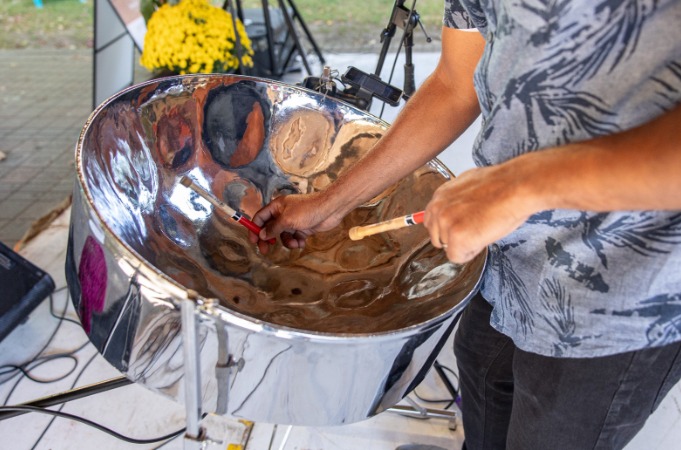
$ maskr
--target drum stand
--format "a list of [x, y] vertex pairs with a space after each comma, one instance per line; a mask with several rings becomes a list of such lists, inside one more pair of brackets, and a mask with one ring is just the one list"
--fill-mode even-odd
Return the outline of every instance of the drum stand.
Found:
[[457, 426], [456, 422], [457, 414], [455, 411], [450, 411], [439, 409], [432, 409], [421, 406], [409, 397], [404, 398], [411, 406], [398, 405], [387, 409], [387, 411], [399, 414], [407, 417], [419, 419], [443, 419], [448, 421], [448, 428], [451, 430], [456, 430]]
[[[182, 332], [184, 364], [184, 377], [186, 420], [187, 425], [184, 437], [184, 449], [189, 450], [200, 450], [207, 439], [205, 430], [199, 425], [202, 417], [201, 404], [201, 391], [200, 368], [196, 321], [197, 321], [197, 305], [193, 300], [183, 299], [181, 305]], [[458, 414], [454, 411], [424, 408], [408, 396], [404, 398], [411, 406], [398, 405], [385, 410], [413, 418], [422, 419], [442, 419], [447, 420], [449, 429], [455, 430], [457, 426], [456, 419]], [[436, 360], [433, 364], [433, 368], [442, 380], [455, 402], [458, 397], [458, 393], [445, 374], [442, 366]], [[228, 369], [236, 364], [231, 359], [225, 364]], [[457, 325], [460, 315], [457, 315], [452, 324], [452, 329]], [[286, 442], [291, 429], [289, 425], [283, 442]], [[210, 308], [211, 304], [206, 304], [200, 308]]]
[[[199, 352], [197, 334], [197, 308], [211, 308], [210, 304], [203, 305], [198, 307], [192, 299], [183, 299], [181, 303], [181, 313], [184, 366], [184, 384], [185, 396], [186, 428], [184, 434], [184, 449], [189, 450], [198, 450], [203, 448], [205, 444], [212, 441], [207, 436], [206, 429], [201, 426], [201, 421], [203, 417], [201, 401], [201, 390]], [[18, 409], [14, 411], [10, 410], [0, 412], [0, 421], [28, 413], [31, 408], [46, 408], [133, 384], [128, 378], [122, 376], [62, 392], [17, 405]], [[449, 429], [456, 430], [457, 413], [453, 411], [425, 408], [408, 396], [404, 399], [411, 406], [399, 405], [385, 409], [388, 411], [412, 418], [421, 419], [443, 419], [449, 421]], [[449, 381], [440, 364], [436, 360], [433, 366], [454, 399], [457, 399], [457, 391]], [[224, 364], [227, 370], [236, 365], [231, 359]], [[289, 425], [283, 442], [285, 442], [291, 429]], [[452, 326], [459, 320], [457, 316]]]
[[[187, 425], [184, 437], [184, 449], [189, 450], [200, 450], [207, 439], [205, 429], [199, 425], [202, 417], [201, 402], [201, 389], [199, 351], [197, 336], [197, 305], [192, 299], [183, 299], [181, 305], [181, 313], [184, 365], [184, 378], [186, 421]], [[397, 405], [386, 410], [412, 418], [423, 419], [442, 419], [447, 420], [449, 429], [455, 430], [457, 426], [456, 421], [457, 413], [452, 411], [424, 408], [408, 396], [404, 398], [411, 406]], [[442, 366], [435, 360], [433, 367], [456, 402], [458, 393], [445, 374]], [[229, 358], [225, 365], [228, 370], [236, 364]], [[286, 442], [292, 427], [288, 426], [283, 442]], [[451, 326], [453, 330], [458, 320], [458, 314]], [[211, 304], [201, 305], [201, 308], [211, 308]], [[222, 399], [226, 403], [228, 399]]]

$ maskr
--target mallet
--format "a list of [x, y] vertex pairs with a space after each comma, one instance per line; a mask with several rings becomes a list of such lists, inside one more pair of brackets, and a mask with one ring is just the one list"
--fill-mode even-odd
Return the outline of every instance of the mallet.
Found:
[[424, 216], [424, 211], [411, 214], [385, 221], [370, 225], [353, 227], [349, 231], [349, 236], [351, 240], [360, 240], [365, 237], [387, 231], [398, 229], [409, 226], [422, 223]]
[[[193, 181], [192, 179], [185, 175], [180, 180], [180, 182], [183, 186], [188, 187], [194, 191], [217, 208], [241, 225], [258, 235], [262, 229], [257, 225], [242, 215], [240, 212], [236, 211], [221, 201], [216, 198], [207, 191]], [[276, 244], [276, 239], [269, 239], [267, 242], [271, 244]]]

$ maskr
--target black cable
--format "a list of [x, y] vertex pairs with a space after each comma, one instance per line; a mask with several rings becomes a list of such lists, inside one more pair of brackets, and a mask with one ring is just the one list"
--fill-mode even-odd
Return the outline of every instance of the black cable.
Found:
[[168, 439], [174, 438], [185, 431], [185, 428], [176, 431], [161, 437], [145, 439], [132, 438], [121, 434], [111, 429], [82, 417], [67, 413], [33, 406], [0, 406], [0, 411], [15, 411], [32, 412], [46, 414], [54, 416], [54, 418], [64, 418], [83, 423], [113, 436], [118, 439], [135, 444], [143, 444], [156, 443]]
[[177, 435], [177, 436], [168, 439], [160, 445], [153, 448], [152, 450], [158, 450], [170, 443], [174, 441], [180, 434]]
[[413, 394], [420, 400], [426, 403], [442, 403], [447, 402], [443, 409], [447, 410], [448, 409], [455, 403], [456, 403], [457, 398], [435, 399], [428, 399], [421, 396], [417, 393], [415, 389], [414, 388]]
[[[182, 433], [184, 429], [178, 431], [162, 437], [148, 440], [140, 440], [122, 435], [102, 425], [86, 419], [67, 413], [63, 413], [62, 410], [66, 405], [64, 402], [56, 411], [42, 408], [37, 408], [36, 412], [42, 412], [53, 415], [52, 419], [49, 422], [36, 440], [31, 450], [35, 449], [51, 427], [57, 417], [69, 418], [94, 427], [100, 430], [108, 433], [115, 437], [125, 441], [137, 444], [154, 443], [173, 438]], [[84, 365], [71, 385], [71, 389], [74, 388], [89, 366], [99, 354], [96, 350]]]
[[[47, 341], [36, 355], [29, 362], [33, 361], [36, 358], [41, 355], [53, 340], [61, 324], [60, 320], [50, 336]], [[15, 367], [19, 367], [15, 365], [6, 365], [0, 366], [0, 370], [6, 368], [10, 368], [11, 370], [0, 373], [0, 376], [9, 373], [16, 371]], [[49, 295], [50, 301], [50, 308], [52, 308], [52, 303], [51, 301], [53, 294], [59, 292], [65, 288], [60, 288]], [[2, 384], [6, 382], [15, 376], [13, 375], [6, 380], [3, 380], [0, 384]], [[8, 399], [6, 399], [4, 404], [6, 404]]]
[[72, 323], [82, 327], [82, 325], [79, 321], [66, 317], [66, 312], [68, 308], [70, 296], [70, 292], [67, 290], [66, 303], [63, 310], [61, 315], [57, 316], [54, 311], [53, 296], [56, 293], [66, 289], [66, 285], [65, 287], [60, 288], [52, 293], [49, 297], [50, 303], [50, 315], [55, 318], [61, 321], [64, 321]]
[[420, 400], [427, 403], [439, 403], [452, 402], [453, 400], [452, 398], [436, 399], [421, 397], [415, 389], [413, 392], [416, 397]]
[[440, 368], [451, 373], [455, 378], [458, 382], [458, 374], [455, 372], [450, 368], [447, 366], [440, 364]]
[[[76, 377], [71, 386], [72, 390], [78, 382], [80, 378], [89, 366], [95, 359], [99, 352], [94, 352], [90, 358], [85, 364], [79, 373]], [[47, 432], [50, 428], [57, 416], [54, 416], [49, 422], [40, 435], [30, 450], [34, 450]], [[61, 412], [65, 405], [65, 403], [62, 403], [59, 408], [56, 412]]]
[[[443, 370], [449, 372], [455, 379], [458, 383], [459, 379], [458, 374], [452, 369], [450, 367], [440, 364], [439, 367]], [[455, 388], [457, 393], [458, 395], [458, 389]]]
[[[0, 376], [13, 373], [7, 380], [3, 380], [0, 384], [6, 383], [19, 373], [24, 376], [19, 378], [7, 395], [4, 406], [0, 406], [0, 411], [18, 411], [42, 413], [53, 416], [33, 445], [34, 450], [50, 428], [56, 418], [60, 417], [77, 421], [95, 428], [123, 441], [135, 444], [147, 444], [168, 441], [164, 445], [184, 432], [185, 428], [157, 438], [143, 439], [131, 438], [93, 421], [61, 411], [66, 404], [61, 404], [58, 410], [54, 410], [26, 405], [7, 406], [7, 403], [21, 381], [25, 378], [40, 384], [48, 384], [60, 381], [74, 373], [78, 366], [78, 358], [73, 356], [86, 347], [90, 342], [88, 340], [76, 349], [71, 351], [44, 356], [40, 356], [49, 346], [53, 341], [63, 322], [69, 322], [81, 326], [80, 322], [66, 317], [71, 293], [67, 293], [65, 305], [60, 315], [55, 314], [54, 300], [53, 296], [67, 288], [63, 287], [52, 292], [49, 296], [49, 311], [51, 316], [58, 320], [57, 325], [46, 342], [32, 360], [20, 365], [8, 364], [0, 367]], [[64, 358], [73, 361], [74, 365], [68, 372], [54, 379], [42, 379], [36, 377], [29, 372], [48, 362]], [[84, 365], [71, 385], [72, 390], [99, 353], [95, 352]]]
[[[43, 384], [48, 384], [63, 380], [74, 372], [78, 364], [78, 359], [71, 354], [57, 354], [39, 358], [23, 365], [12, 365], [10, 364], [0, 367], [0, 369], [8, 368], [7, 371], [0, 373], [2, 375], [16, 371], [20, 372], [26, 378], [36, 383]], [[35, 369], [40, 366], [56, 359], [70, 359], [73, 363], [73, 367], [67, 372], [59, 377], [51, 379], [41, 379], [31, 375], [30, 371]], [[36, 363], [30, 366], [28, 366], [33, 363]]]
[[[458, 395], [458, 389], [454, 388], [456, 393], [454, 397], [443, 399], [430, 399], [420, 396], [417, 392], [415, 388], [413, 392], [416, 397], [420, 400], [427, 403], [441, 403], [448, 402], [444, 409], [449, 409], [457, 401]], [[440, 369], [449, 372], [458, 382], [458, 375], [452, 369], [445, 365], [439, 364]], [[451, 384], [451, 380], [445, 380]]]
[[[47, 341], [36, 355], [36, 356], [27, 362], [19, 365], [11, 364], [0, 366], [0, 376], [10, 374], [9, 378], [0, 382], [1, 385], [14, 378], [17, 374], [21, 374], [25, 377], [19, 377], [6, 396], [4, 403], [6, 405], [14, 392], [23, 379], [26, 378], [37, 383], [43, 384], [47, 384], [60, 381], [68, 377], [76, 370], [77, 366], [78, 360], [74, 355], [89, 344], [88, 339], [76, 349], [66, 352], [43, 356], [40, 356], [49, 346], [53, 341], [63, 321], [67, 321], [75, 323], [80, 326], [80, 323], [65, 317], [69, 303], [70, 295], [67, 290], [66, 301], [61, 315], [56, 315], [54, 306], [53, 295], [66, 289], [66, 287], [62, 287], [52, 292], [49, 296], [50, 314], [59, 320], [57, 325]], [[41, 379], [31, 375], [31, 371], [44, 364], [55, 360], [64, 358], [73, 361], [74, 365], [70, 370], [58, 377], [50, 379]]]
[[[449, 379], [445, 377], [447, 382], [448, 382], [455, 391], [455, 394], [452, 403], [448, 404], [446, 408], [447, 408], [451, 407], [453, 403], [455, 403], [459, 405], [460, 408], [460, 398], [459, 389], [454, 387], [450, 380]], [[459, 379], [458, 374], [452, 370], [452, 369], [447, 366], [440, 364], [439, 365], [440, 369], [441, 369], [450, 373], [456, 380], [458, 383]], [[445, 374], [440, 374], [443, 375]]]

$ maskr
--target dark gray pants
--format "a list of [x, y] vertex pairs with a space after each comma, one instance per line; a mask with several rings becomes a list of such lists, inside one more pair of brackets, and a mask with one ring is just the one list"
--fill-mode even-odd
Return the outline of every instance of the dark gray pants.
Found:
[[508, 449], [516, 450], [619, 449], [625, 446], [643, 426], [647, 418], [681, 377], [681, 343], [598, 358], [552, 358], [526, 352], [516, 348], [512, 341], [489, 326], [491, 307], [480, 295], [473, 298], [462, 314], [454, 345], [459, 371], [462, 400], [462, 416], [467, 450]]

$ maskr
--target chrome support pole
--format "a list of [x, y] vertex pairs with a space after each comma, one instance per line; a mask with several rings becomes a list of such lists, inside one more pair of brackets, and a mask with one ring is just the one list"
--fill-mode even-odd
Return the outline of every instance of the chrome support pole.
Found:
[[414, 418], [424, 419], [428, 419], [432, 418], [436, 419], [455, 420], [457, 416], [456, 412], [444, 410], [424, 408], [416, 408], [408, 406], [398, 405], [387, 409], [387, 411]]
[[201, 449], [204, 431], [200, 428], [201, 410], [201, 399], [200, 366], [198, 356], [198, 348], [196, 318], [196, 307], [194, 301], [187, 299], [183, 299], [181, 305], [182, 332], [183, 342], [184, 371], [185, 406], [186, 414], [186, 429], [184, 443], [184, 448], [188, 450]]

